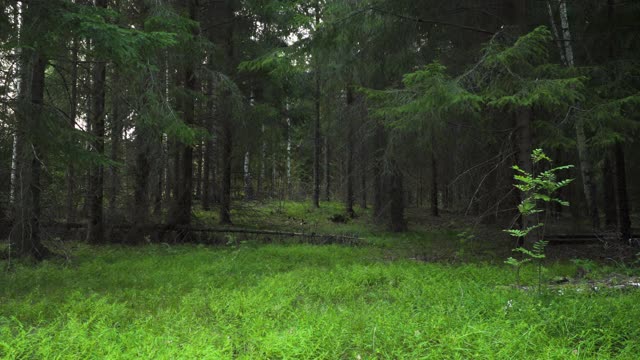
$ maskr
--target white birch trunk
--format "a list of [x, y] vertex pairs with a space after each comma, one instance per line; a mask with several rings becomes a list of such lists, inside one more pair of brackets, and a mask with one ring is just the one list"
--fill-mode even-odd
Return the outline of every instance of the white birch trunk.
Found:
[[[593, 179], [592, 166], [589, 156], [587, 144], [587, 138], [584, 127], [584, 120], [582, 116], [575, 117], [576, 143], [580, 164], [581, 174], [583, 182], [583, 189], [587, 205], [593, 228], [599, 228], [600, 224], [597, 203], [596, 187]], [[561, 26], [561, 39], [565, 53], [566, 64], [570, 67], [574, 67], [575, 63], [571, 41], [571, 35], [568, 17], [567, 5], [565, 0], [558, 0], [559, 4], [559, 11]]]
[[13, 208], [15, 201], [16, 184], [17, 176], [17, 171], [18, 149], [18, 136], [15, 132], [13, 136], [12, 155], [11, 167], [10, 184], [10, 204], [11, 208]]
[[553, 32], [559, 51], [562, 63], [565, 65], [567, 65], [564, 46], [563, 42], [559, 34], [553, 10], [550, 1], [547, 1], [547, 6], [549, 14], [551, 28]]
[[[10, 209], [13, 209], [15, 203], [18, 162], [18, 150], [19, 136], [17, 130], [15, 130], [13, 137], [10, 182], [10, 196], [9, 201]], [[17, 24], [18, 40], [18, 44], [21, 45], [22, 12], [22, 6], [19, 1], [15, 6], [15, 11], [13, 14], [14, 18], [13, 21]], [[14, 50], [14, 55], [16, 60], [16, 73], [19, 78], [21, 71], [21, 52], [19, 47]], [[21, 83], [19, 80], [16, 88], [13, 89], [19, 94], [24, 90], [20, 88]]]
[[250, 165], [250, 152], [246, 151], [244, 158], [243, 173], [244, 171], [244, 181], [245, 199], [248, 200], [253, 200], [252, 177], [251, 178]]
[[574, 65], [574, 59], [572, 47], [571, 42], [571, 35], [569, 26], [567, 8], [565, 0], [559, 0], [560, 4], [559, 3], [560, 16], [562, 31], [562, 39], [564, 46], [566, 59], [568, 66], [573, 67]]

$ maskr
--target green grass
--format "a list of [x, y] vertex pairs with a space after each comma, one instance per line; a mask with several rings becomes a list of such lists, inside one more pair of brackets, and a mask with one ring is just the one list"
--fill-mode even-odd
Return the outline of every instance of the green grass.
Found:
[[[359, 217], [344, 224], [333, 223], [328, 218], [344, 211], [340, 203], [323, 203], [321, 209], [313, 209], [310, 203], [283, 202], [237, 206], [232, 214], [236, 227], [276, 229], [333, 234], [357, 234], [367, 240], [361, 247], [316, 246], [287, 243], [261, 245], [257, 238], [238, 235], [224, 247], [152, 245], [137, 248], [72, 245], [71, 259], [45, 262], [37, 265], [14, 263], [10, 271], [0, 271], [0, 358], [15, 359], [67, 358], [74, 359], [308, 359], [579, 358], [638, 358], [640, 330], [635, 321], [640, 318], [640, 291], [603, 286], [596, 292], [585, 282], [557, 287], [548, 286], [542, 293], [514, 288], [514, 271], [502, 263], [509, 254], [510, 243], [492, 237], [499, 232], [475, 229], [478, 236], [459, 236], [465, 220], [452, 216], [434, 219], [412, 212], [411, 232], [400, 234], [385, 233], [383, 224], [373, 224], [368, 210], [357, 209]], [[578, 267], [589, 270], [585, 277], [590, 281], [606, 278], [611, 274], [637, 275], [637, 270], [585, 261], [547, 263], [545, 279], [575, 276]], [[196, 211], [196, 225], [217, 226], [217, 212]], [[537, 275], [532, 264], [521, 271], [522, 282], [533, 290]]]
[[[301, 245], [257, 245], [249, 243], [234, 247], [175, 246], [157, 245], [135, 248], [77, 246], [70, 262], [45, 262], [36, 266], [17, 264], [10, 272], [0, 272], [0, 358], [25, 359], [383, 359], [606, 358], [635, 359], [640, 351], [640, 291], [603, 289], [598, 292], [569, 287], [560, 292], [552, 289], [540, 295], [512, 288], [513, 272], [505, 265], [428, 263], [403, 259], [389, 260], [388, 247], [375, 245], [356, 248]], [[573, 275], [576, 269], [574, 264], [550, 265], [546, 276]], [[536, 275], [531, 267], [524, 270], [524, 281], [531, 283]]]

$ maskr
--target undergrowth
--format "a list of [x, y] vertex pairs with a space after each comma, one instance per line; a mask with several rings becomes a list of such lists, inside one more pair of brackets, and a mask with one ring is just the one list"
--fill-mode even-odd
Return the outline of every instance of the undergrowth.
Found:
[[[11, 271], [0, 273], [0, 358], [145, 359], [432, 359], [455, 358], [636, 358], [640, 350], [640, 331], [636, 323], [640, 315], [640, 291], [567, 287], [561, 291], [548, 289], [540, 295], [513, 287], [511, 271], [505, 265], [429, 263], [407, 259], [389, 260], [386, 246], [341, 247], [335, 246], [241, 244], [230, 247], [152, 245], [138, 248], [108, 247], [96, 248], [78, 244], [69, 262], [42, 262], [39, 266], [16, 264]], [[549, 277], [575, 274], [578, 264], [548, 265]], [[535, 283], [535, 268], [523, 268], [522, 283]]]

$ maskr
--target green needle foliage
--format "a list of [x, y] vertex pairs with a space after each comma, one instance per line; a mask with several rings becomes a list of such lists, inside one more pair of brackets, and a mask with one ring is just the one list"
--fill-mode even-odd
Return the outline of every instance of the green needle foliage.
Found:
[[366, 89], [364, 91], [374, 103], [374, 115], [387, 120], [389, 127], [408, 131], [412, 131], [424, 127], [425, 122], [441, 121], [446, 116], [476, 112], [480, 110], [482, 98], [467, 91], [455, 80], [446, 74], [446, 67], [440, 63], [434, 62], [417, 71], [404, 75], [402, 83], [405, 86], [401, 89], [383, 90], [379, 91]]
[[463, 81], [472, 88], [479, 89], [485, 100], [487, 105], [493, 108], [507, 110], [514, 110], [524, 107], [532, 107], [549, 110], [558, 110], [584, 100], [584, 84], [587, 80], [586, 76], [581, 76], [570, 69], [565, 69], [557, 65], [551, 64], [549, 51], [553, 39], [550, 31], [544, 26], [540, 26], [531, 32], [520, 37], [511, 45], [504, 39], [495, 38], [486, 46], [482, 60], [464, 76]]

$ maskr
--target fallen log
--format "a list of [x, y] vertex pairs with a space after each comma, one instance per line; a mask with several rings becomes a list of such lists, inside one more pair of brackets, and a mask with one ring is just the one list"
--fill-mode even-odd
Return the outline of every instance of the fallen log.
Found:
[[[316, 239], [324, 239], [333, 242], [340, 242], [344, 243], [355, 244], [363, 240], [363, 239], [357, 236], [330, 234], [323, 234], [312, 232], [291, 232], [276, 230], [250, 229], [240, 228], [219, 228], [191, 226], [184, 226], [169, 224], [146, 224], [134, 226], [145, 232], [169, 232], [173, 231], [180, 232], [220, 233], [231, 234], [265, 235], [289, 237], [298, 237]], [[81, 229], [87, 226], [83, 223], [49, 223], [47, 224], [42, 224], [43, 227], [61, 230]], [[119, 224], [108, 227], [112, 230], [118, 230], [125, 231], [133, 228], [134, 224]]]
[[[546, 235], [545, 240], [549, 242], [549, 245], [574, 245], [591, 244], [604, 241], [613, 242], [619, 241], [617, 234], [611, 233], [605, 234], [560, 234]], [[640, 237], [637, 235], [632, 235], [632, 239], [637, 239]]]

